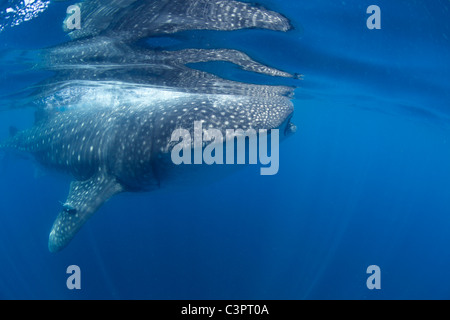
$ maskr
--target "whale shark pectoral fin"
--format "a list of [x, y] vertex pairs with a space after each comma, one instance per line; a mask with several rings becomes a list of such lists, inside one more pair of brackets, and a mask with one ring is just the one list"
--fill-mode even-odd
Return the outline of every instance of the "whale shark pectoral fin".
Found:
[[112, 177], [100, 173], [85, 182], [76, 181], [71, 183], [69, 195], [53, 225], [49, 237], [48, 247], [51, 252], [57, 252], [63, 249], [71, 240], [89, 218], [111, 197], [123, 191], [123, 187]]

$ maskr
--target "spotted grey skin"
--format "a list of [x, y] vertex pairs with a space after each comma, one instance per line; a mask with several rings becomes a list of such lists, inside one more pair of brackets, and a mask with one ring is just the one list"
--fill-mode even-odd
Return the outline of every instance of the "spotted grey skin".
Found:
[[[45, 51], [46, 57], [44, 66], [57, 74], [41, 86], [41, 91], [37, 93], [33, 101], [37, 106], [46, 109], [62, 106], [71, 106], [79, 104], [82, 99], [84, 104], [95, 101], [93, 98], [88, 101], [84, 98], [87, 94], [92, 97], [99, 93], [121, 101], [131, 95], [127, 94], [136, 87], [140, 93], [143, 86], [164, 87], [176, 88], [176, 90], [191, 93], [220, 94], [254, 96], [258, 97], [265, 96], [271, 97], [280, 96], [292, 97], [294, 88], [286, 86], [275, 86], [240, 83], [224, 79], [212, 74], [194, 69], [186, 65], [198, 62], [222, 61], [231, 62], [244, 70], [265, 75], [298, 79], [299, 75], [295, 75], [269, 67], [255, 61], [244, 53], [237, 50], [221, 49], [208, 50], [202, 49], [189, 49], [178, 51], [135, 50], [125, 45], [116, 46], [118, 42], [106, 40], [102, 37], [95, 41], [91, 39], [77, 41], [63, 45], [63, 48], [52, 48]], [[86, 53], [90, 45], [96, 47], [94, 57]], [[78, 53], [68, 57], [67, 51], [73, 48]], [[83, 49], [84, 55], [79, 56], [78, 41]], [[102, 84], [102, 90], [98, 90], [98, 84]]]
[[289, 122], [293, 112], [291, 100], [294, 88], [288, 86], [258, 85], [227, 80], [210, 73], [193, 69], [188, 64], [199, 62], [220, 61], [230, 62], [247, 71], [276, 77], [297, 78], [297, 76], [267, 66], [254, 60], [243, 52], [227, 49], [187, 49], [176, 51], [165, 51], [135, 45], [138, 40], [146, 37], [188, 30], [235, 30], [245, 28], [263, 28], [280, 31], [290, 30], [289, 21], [280, 14], [252, 4], [229, 0], [88, 0], [82, 2], [83, 28], [70, 33], [73, 42], [41, 50], [41, 60], [36, 67], [52, 71], [54, 75], [35, 86], [36, 90], [27, 100], [37, 109], [35, 127], [19, 132], [0, 145], [0, 149], [16, 149], [33, 155], [38, 162], [49, 168], [65, 172], [74, 177], [68, 196], [51, 229], [48, 246], [52, 253], [65, 248], [81, 227], [108, 199], [121, 192], [141, 192], [193, 184], [196, 180], [216, 179], [218, 171], [236, 166], [174, 165], [170, 156], [175, 143], [170, 140], [175, 129], [188, 129], [193, 137], [194, 121], [200, 121], [204, 130], [213, 128], [221, 131], [224, 137], [227, 129], [280, 129], [282, 135], [289, 135], [296, 127]]
[[215, 30], [228, 31], [249, 28], [265, 28], [280, 31], [287, 31], [292, 28], [288, 20], [279, 13], [248, 3], [230, 0], [96, 0], [90, 0], [79, 3], [84, 16], [82, 29], [71, 31], [72, 40], [102, 35], [106, 35], [130, 41], [158, 34], [171, 34], [186, 30]]
[[70, 193], [50, 232], [49, 245], [50, 251], [55, 252], [65, 247], [81, 227], [98, 209], [101, 205], [115, 194], [126, 191], [131, 192], [150, 191], [157, 188], [164, 188], [184, 180], [194, 178], [198, 173], [189, 165], [178, 167], [168, 162], [173, 145], [171, 134], [176, 128], [184, 128], [193, 132], [193, 121], [202, 121], [204, 130], [211, 128], [219, 129], [225, 137], [225, 129], [267, 129], [278, 128], [284, 124], [283, 133], [290, 131], [289, 122], [285, 123], [294, 110], [288, 98], [279, 98], [271, 100], [268, 105], [267, 99], [260, 99], [222, 95], [179, 94], [172, 98], [166, 98], [163, 104], [150, 102], [148, 105], [92, 108], [81, 108], [61, 113], [49, 121], [45, 121], [28, 130], [19, 133], [0, 147], [11, 148], [30, 153], [41, 163], [49, 167], [67, 172], [73, 175], [77, 180], [71, 184]]

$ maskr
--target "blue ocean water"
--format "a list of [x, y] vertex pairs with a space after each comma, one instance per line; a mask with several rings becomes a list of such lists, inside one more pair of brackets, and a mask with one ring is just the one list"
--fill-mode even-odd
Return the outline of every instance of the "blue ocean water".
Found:
[[[109, 201], [83, 228], [67, 249], [55, 255], [47, 250], [48, 232], [68, 191], [70, 177], [55, 173], [41, 173], [30, 159], [5, 155], [0, 162], [0, 299], [450, 299], [450, 252], [447, 247], [450, 242], [450, 90], [447, 77], [450, 72], [450, 2], [442, 0], [428, 1], [325, 1], [263, 0], [257, 2], [291, 19], [295, 30], [286, 33], [258, 30], [245, 30], [234, 32], [198, 32], [186, 34], [178, 41], [159, 44], [176, 49], [185, 38], [204, 48], [211, 46], [241, 49], [257, 60], [279, 69], [304, 74], [303, 81], [277, 80], [284, 84], [296, 85], [294, 122], [298, 132], [281, 144], [279, 173], [274, 176], [260, 176], [258, 167], [251, 166], [211, 185], [173, 193], [122, 194]], [[30, 56], [17, 54], [21, 50], [39, 49], [69, 41], [61, 26], [67, 8], [73, 1], [51, 3], [35, 18], [0, 32], [0, 95], [7, 95], [45, 78], [46, 74], [27, 69]], [[33, 109], [1, 105], [0, 139], [7, 139], [9, 127], [27, 128], [33, 124]], [[66, 267], [78, 264], [82, 273], [82, 290], [67, 290]], [[374, 4], [381, 8], [381, 30], [368, 30], [366, 8]], [[369, 265], [378, 265], [381, 271], [381, 290], [369, 290], [366, 285]], [[220, 64], [216, 71], [237, 80], [264, 82], [267, 78], [232, 71]], [[2, 1], [0, 10], [10, 7], [13, 1]]]

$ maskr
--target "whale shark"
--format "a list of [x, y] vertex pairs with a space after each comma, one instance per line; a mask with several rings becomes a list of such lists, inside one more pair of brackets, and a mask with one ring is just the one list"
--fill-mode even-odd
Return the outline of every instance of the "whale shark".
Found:
[[[228, 129], [280, 130], [282, 137], [289, 136], [296, 128], [291, 121], [294, 109], [292, 99], [294, 87], [275, 85], [260, 85], [227, 80], [212, 73], [191, 68], [189, 64], [216, 61], [229, 62], [248, 72], [271, 76], [298, 79], [298, 75], [275, 69], [258, 62], [241, 51], [229, 49], [184, 49], [176, 51], [166, 51], [135, 44], [141, 39], [163, 34], [174, 34], [181, 31], [202, 29], [221, 31], [229, 31], [247, 28], [260, 28], [284, 32], [291, 28], [288, 20], [280, 14], [253, 4], [229, 0], [185, 0], [155, 1], [115, 0], [111, 1], [87, 0], [80, 4], [84, 16], [82, 29], [70, 32], [71, 41], [54, 47], [42, 49], [38, 68], [53, 71], [53, 75], [36, 86], [37, 90], [32, 95], [37, 114], [33, 127], [12, 134], [9, 139], [0, 144], [0, 149], [11, 149], [31, 155], [40, 164], [50, 169], [65, 172], [73, 177], [68, 196], [51, 228], [48, 244], [49, 252], [58, 252], [68, 245], [83, 225], [113, 196], [125, 192], [149, 192], [153, 190], [190, 185], [195, 180], [214, 180], [230, 171], [230, 166], [190, 165], [175, 165], [170, 156], [175, 144], [171, 133], [181, 128], [193, 133], [196, 121], [206, 129], [214, 128], [225, 135]], [[214, 141], [203, 143], [203, 149]]]

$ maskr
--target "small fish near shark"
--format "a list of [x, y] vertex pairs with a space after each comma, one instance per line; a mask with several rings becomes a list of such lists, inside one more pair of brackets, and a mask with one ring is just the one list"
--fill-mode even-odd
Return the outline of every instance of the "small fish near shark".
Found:
[[[138, 1], [134, 0], [86, 0], [81, 5], [83, 16], [83, 28], [70, 32], [71, 42], [41, 50], [40, 68], [54, 71], [52, 77], [40, 83], [33, 95], [33, 103], [36, 108], [36, 123], [32, 128], [14, 133], [10, 139], [0, 144], [0, 149], [13, 149], [30, 154], [43, 166], [68, 173], [74, 177], [66, 200], [50, 231], [48, 247], [51, 252], [57, 252], [65, 248], [84, 224], [108, 199], [121, 192], [143, 192], [172, 186], [189, 185], [193, 178], [204, 177], [212, 180], [219, 176], [211, 165], [175, 165], [170, 156], [175, 144], [171, 133], [182, 128], [194, 134], [194, 123], [201, 123], [204, 130], [214, 128], [225, 135], [227, 129], [254, 130], [268, 130], [279, 129], [283, 138], [296, 130], [290, 120], [293, 114], [292, 87], [249, 84], [226, 80], [210, 73], [187, 67], [189, 63], [216, 61], [231, 62], [244, 70], [271, 76], [297, 78], [299, 77], [258, 63], [240, 51], [225, 49], [186, 49], [178, 51], [162, 51], [135, 45], [138, 40], [148, 37], [188, 30], [236, 30], [246, 28], [261, 28], [285, 32], [291, 28], [288, 20], [280, 14], [252, 4], [229, 0]], [[202, 144], [205, 149], [211, 141]]]

